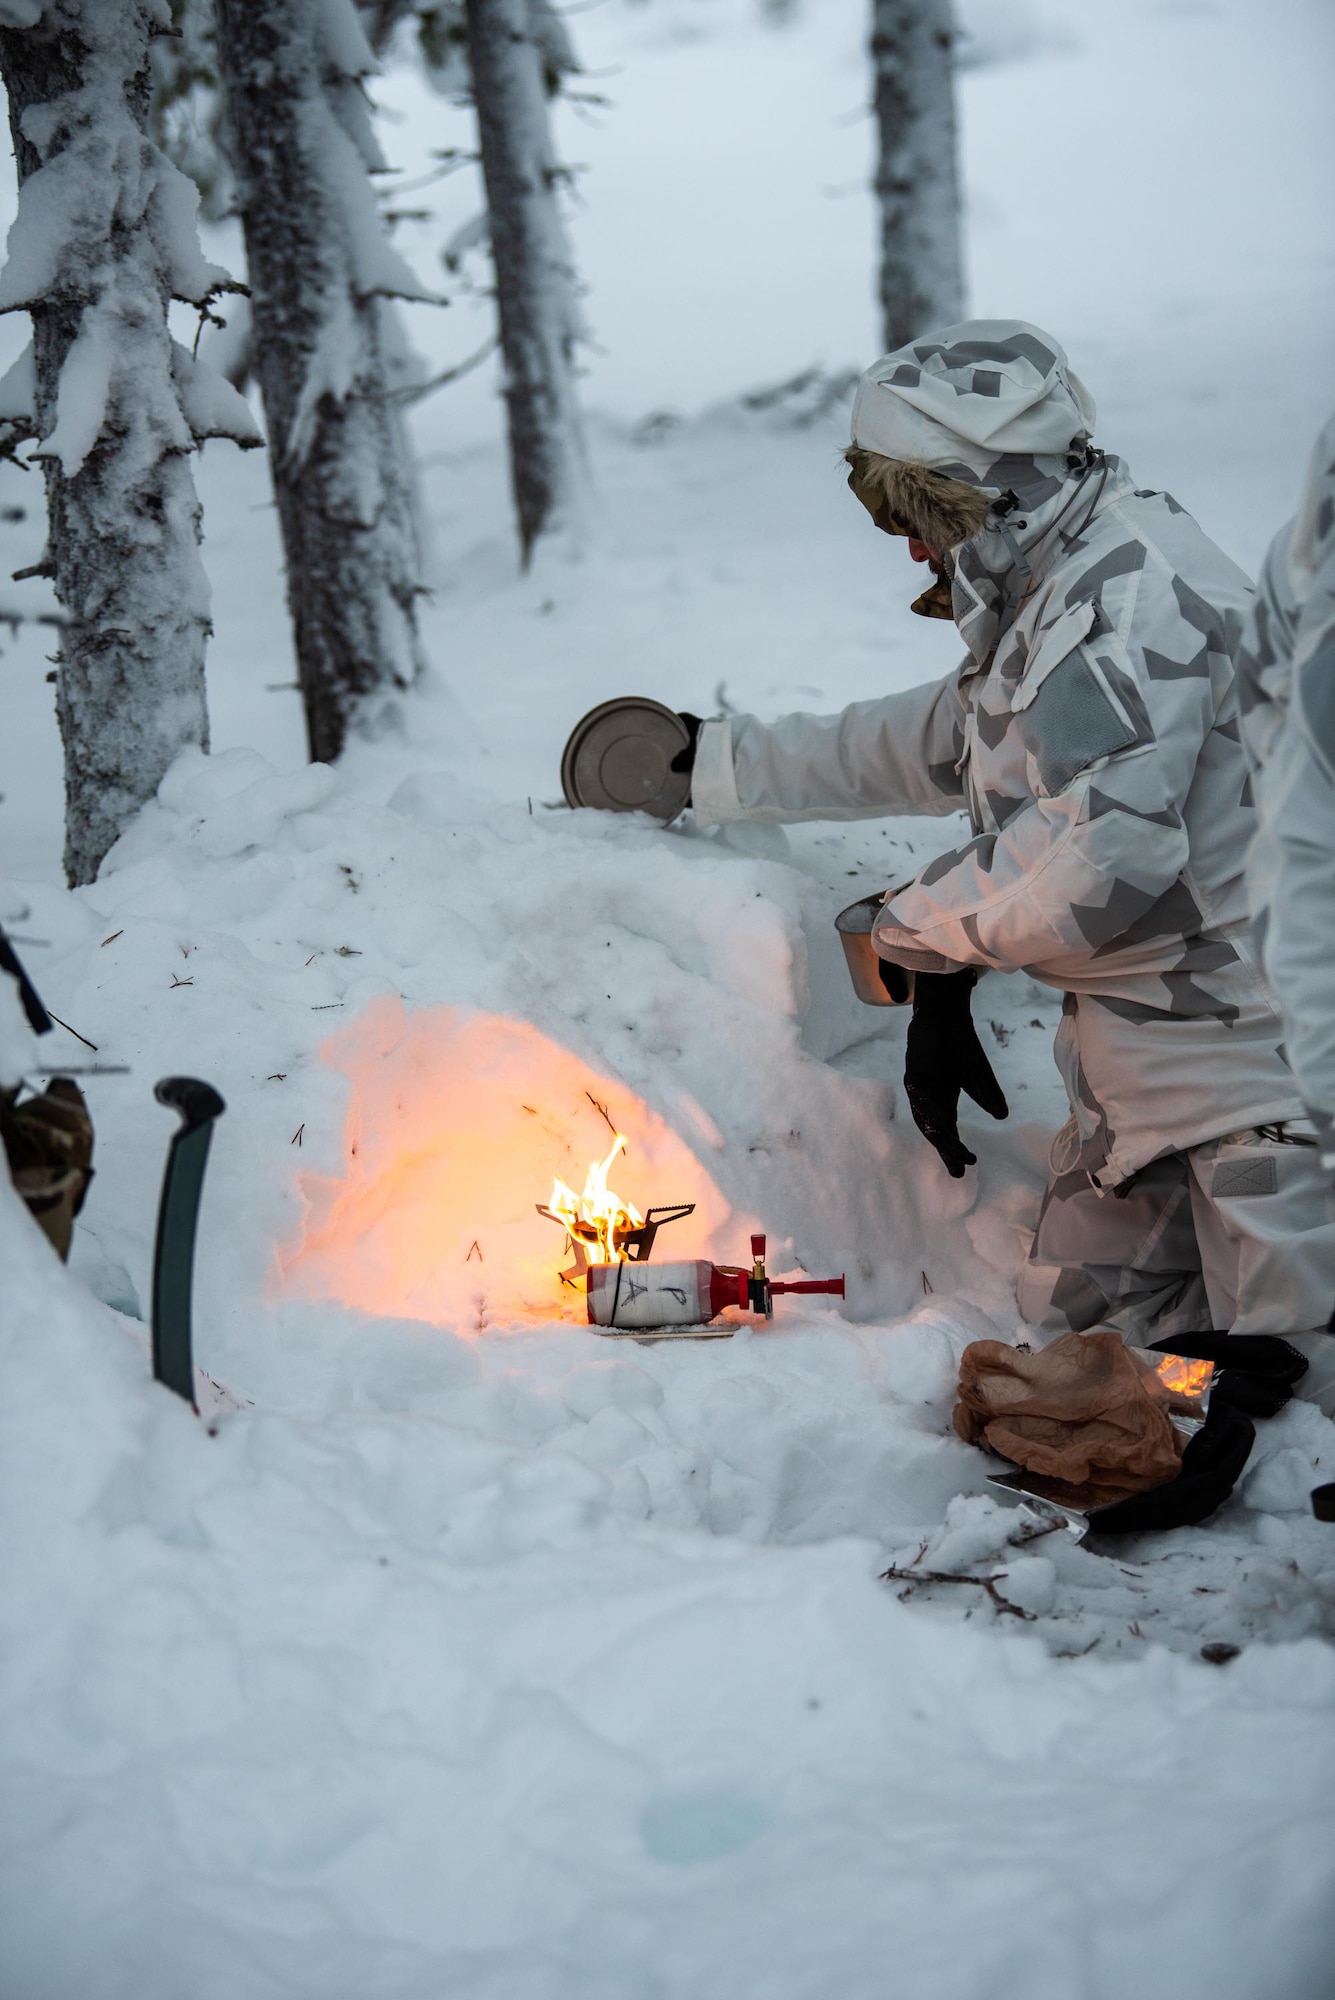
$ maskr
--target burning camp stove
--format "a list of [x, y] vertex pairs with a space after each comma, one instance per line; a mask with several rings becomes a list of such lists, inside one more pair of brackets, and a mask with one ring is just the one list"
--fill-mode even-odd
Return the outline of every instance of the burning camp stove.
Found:
[[609, 1232], [577, 1216], [557, 1212], [547, 1204], [536, 1204], [537, 1213], [567, 1229], [576, 1262], [560, 1275], [566, 1284], [575, 1284], [599, 1261], [588, 1253], [601, 1248], [608, 1233], [618, 1260], [644, 1262], [650, 1258], [658, 1229], [694, 1213], [694, 1202], [650, 1207], [642, 1222], [631, 1219], [625, 1224], [614, 1224]]
[[[752, 1268], [717, 1266], [706, 1260], [690, 1260], [638, 1268], [630, 1262], [590, 1265], [586, 1278], [588, 1321], [606, 1331], [669, 1334], [680, 1328], [711, 1332], [703, 1323], [713, 1320], [731, 1305], [772, 1318], [775, 1294], [795, 1293], [845, 1296], [845, 1279], [774, 1281], [765, 1271], [766, 1236], [752, 1235]], [[729, 1335], [733, 1327], [714, 1329], [713, 1337]]]
[[557, 1178], [549, 1204], [536, 1204], [538, 1213], [563, 1227], [576, 1261], [560, 1274], [563, 1284], [585, 1291], [588, 1321], [603, 1332], [641, 1337], [730, 1338], [736, 1324], [710, 1325], [730, 1305], [771, 1318], [775, 1294], [796, 1293], [845, 1296], [845, 1279], [775, 1281], [765, 1272], [766, 1236], [751, 1235], [752, 1268], [720, 1266], [701, 1259], [649, 1264], [658, 1229], [693, 1213], [694, 1202], [650, 1207], [644, 1216], [607, 1187], [607, 1173], [625, 1141], [618, 1133], [605, 1159], [591, 1163], [581, 1196]]
[[657, 1229], [694, 1211], [694, 1203], [651, 1208], [638, 1228], [614, 1232], [614, 1248], [625, 1253], [614, 1261], [595, 1261], [586, 1255], [586, 1244], [597, 1244], [597, 1231], [570, 1224], [546, 1205], [538, 1204], [538, 1212], [567, 1228], [577, 1262], [560, 1274], [564, 1283], [585, 1290], [588, 1321], [603, 1332], [644, 1337], [727, 1338], [736, 1330], [734, 1324], [710, 1325], [729, 1306], [772, 1317], [774, 1295], [791, 1293], [845, 1297], [845, 1279], [781, 1281], [770, 1278], [765, 1268], [766, 1236], [751, 1235], [752, 1268], [717, 1266], [708, 1260], [696, 1259], [651, 1264], [649, 1260]]

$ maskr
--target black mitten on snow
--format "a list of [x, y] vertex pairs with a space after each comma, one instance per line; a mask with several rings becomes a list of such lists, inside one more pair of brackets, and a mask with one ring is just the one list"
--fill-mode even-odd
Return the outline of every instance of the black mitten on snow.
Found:
[[675, 773], [688, 773], [693, 770], [698, 742], [699, 733], [702, 726], [702, 719], [688, 712], [679, 712], [679, 718], [689, 731], [690, 741], [670, 761], [670, 770]]
[[963, 1145], [958, 1132], [958, 1103], [961, 1090], [998, 1121], [1008, 1116], [1008, 1104], [977, 1037], [970, 1014], [971, 993], [978, 974], [968, 966], [947, 974], [916, 974], [912, 1016], [907, 1035], [904, 1082], [913, 1118], [920, 1132], [938, 1152], [951, 1177], [960, 1179], [977, 1158]]
[[1213, 1387], [1204, 1426], [1187, 1442], [1177, 1477], [1161, 1487], [1092, 1512], [1088, 1517], [1090, 1528], [1097, 1533], [1121, 1534], [1163, 1530], [1199, 1523], [1215, 1511], [1232, 1491], [1247, 1462], [1256, 1437], [1251, 1418], [1227, 1400], [1217, 1400]]
[[1281, 1337], [1266, 1335], [1238, 1335], [1210, 1331], [1171, 1337], [1152, 1344], [1151, 1350], [1215, 1363], [1204, 1426], [1186, 1444], [1178, 1476], [1166, 1485], [1090, 1514], [1090, 1527], [1101, 1533], [1145, 1532], [1195, 1524], [1213, 1513], [1230, 1494], [1247, 1463], [1256, 1436], [1252, 1418], [1274, 1416], [1291, 1398], [1296, 1384], [1309, 1369], [1306, 1358]]

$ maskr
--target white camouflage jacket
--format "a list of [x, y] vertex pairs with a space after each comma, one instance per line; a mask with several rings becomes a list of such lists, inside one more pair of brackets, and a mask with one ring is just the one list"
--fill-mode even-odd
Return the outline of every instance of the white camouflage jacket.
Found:
[[[879, 952], [907, 967], [928, 970], [963, 965], [1025, 971], [1067, 995], [1056, 1050], [1074, 1113], [1075, 1135], [1055, 1170], [1083, 1167], [1100, 1190], [1116, 1186], [1153, 1158], [1250, 1126], [1302, 1115], [1302, 1106], [1278, 1048], [1281, 1027], [1251, 944], [1243, 865], [1254, 822], [1232, 662], [1251, 591], [1246, 578], [1169, 495], [1135, 488], [1125, 467], [1077, 441], [1069, 455], [1004, 455], [980, 471], [977, 450], [935, 457], [934, 468], [1002, 495], [981, 534], [954, 551], [953, 609], [969, 652], [955, 676], [824, 716], [793, 714], [768, 725], [749, 715], [710, 722], [700, 731], [692, 799], [700, 824], [969, 812], [974, 838], [936, 859], [888, 899], [873, 935]], [[948, 337], [900, 353], [943, 355], [943, 370], [961, 368]]]
[[1281, 1002], [1288, 1055], [1304, 1100], [1321, 1136], [1327, 1166], [1335, 1167], [1335, 424], [1334, 418], [1317, 439], [1298, 516], [1277, 535], [1267, 556], [1238, 661], [1244, 740], [1254, 766], [1259, 826], [1249, 861], [1252, 902], [1264, 964]]

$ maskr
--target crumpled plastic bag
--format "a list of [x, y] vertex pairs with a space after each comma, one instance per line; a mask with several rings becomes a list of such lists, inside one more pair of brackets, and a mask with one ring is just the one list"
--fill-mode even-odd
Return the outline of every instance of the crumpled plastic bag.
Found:
[[1026, 1469], [1062, 1483], [1073, 1491], [1070, 1504], [1095, 1509], [1163, 1485], [1177, 1476], [1186, 1439], [1170, 1420], [1170, 1409], [1191, 1407], [1167, 1390], [1154, 1372], [1154, 1358], [1127, 1348], [1115, 1330], [1064, 1334], [1042, 1349], [1028, 1352], [991, 1339], [972, 1342], [961, 1356], [959, 1399], [953, 1413], [953, 1427], [965, 1442], [980, 1443]]

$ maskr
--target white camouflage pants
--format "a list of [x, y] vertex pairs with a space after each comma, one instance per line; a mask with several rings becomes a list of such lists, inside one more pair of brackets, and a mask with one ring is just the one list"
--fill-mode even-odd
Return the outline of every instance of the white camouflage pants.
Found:
[[1324, 1331], [1335, 1307], [1335, 1198], [1310, 1126], [1298, 1121], [1231, 1134], [1151, 1162], [1114, 1194], [1095, 1191], [1083, 1170], [1054, 1174], [1044, 1198], [1031, 1250], [1017, 1287], [1019, 1307], [1026, 1321], [1047, 1333], [1114, 1326], [1132, 1346], [1175, 1334], [1208, 1330], [1280, 1334], [1305, 1353], [1311, 1366], [1298, 1392], [1335, 1415], [1335, 1337]]

